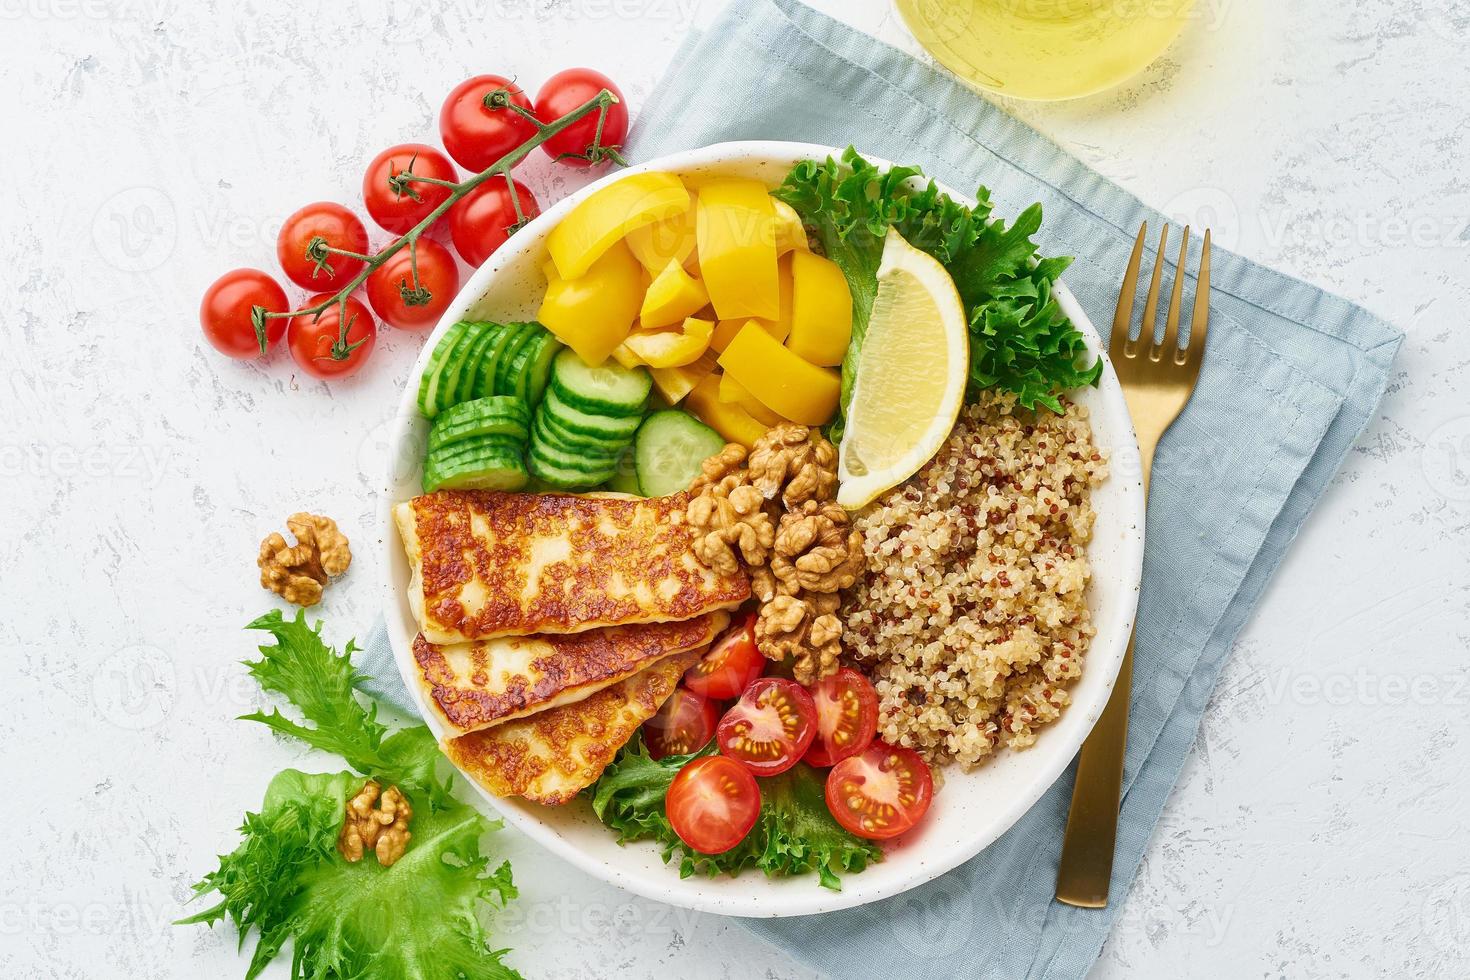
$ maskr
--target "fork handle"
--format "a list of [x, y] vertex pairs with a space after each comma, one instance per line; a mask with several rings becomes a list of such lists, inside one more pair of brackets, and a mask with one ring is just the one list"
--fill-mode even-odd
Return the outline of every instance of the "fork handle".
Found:
[[1075, 784], [1058, 869], [1056, 898], [1065, 904], [1088, 908], [1102, 908], [1107, 906], [1115, 848], [1131, 690], [1134, 638], [1132, 634], [1109, 701], [1080, 752]]

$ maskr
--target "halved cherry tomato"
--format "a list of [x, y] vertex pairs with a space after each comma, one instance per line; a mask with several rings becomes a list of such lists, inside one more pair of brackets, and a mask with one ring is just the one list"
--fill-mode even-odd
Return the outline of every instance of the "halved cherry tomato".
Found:
[[756, 615], [753, 611], [722, 635], [699, 662], [685, 672], [683, 682], [691, 691], [718, 700], [727, 700], [739, 697], [750, 683], [760, 676], [766, 662], [756, 645], [754, 635]]
[[761, 801], [759, 787], [748, 769], [730, 758], [716, 755], [702, 757], [687, 764], [675, 776], [665, 797], [666, 812], [673, 829], [684, 842], [697, 852], [708, 854], [722, 853], [738, 845], [751, 830], [759, 816]]
[[277, 253], [278, 260], [288, 279], [306, 289], [331, 290], [343, 287], [359, 272], [364, 264], [362, 260], [338, 255], [325, 255], [322, 268], [307, 254], [309, 248], [318, 237], [328, 246], [361, 255], [368, 252], [368, 235], [363, 222], [347, 208], [332, 202], [317, 202], [305, 206], [287, 217], [278, 236]]
[[[377, 333], [375, 322], [364, 304], [355, 297], [348, 297], [346, 304], [348, 327], [344, 344], [341, 329], [342, 304], [334, 303], [316, 316], [296, 316], [291, 319], [287, 338], [289, 351], [296, 364], [309, 375], [323, 380], [345, 378], [357, 372], [368, 359], [374, 347]], [[322, 293], [311, 297], [304, 305], [309, 308], [328, 300], [334, 294]]]
[[605, 88], [617, 98], [617, 102], [608, 107], [601, 131], [599, 149], [593, 147], [598, 135], [598, 111], [591, 112], [542, 144], [542, 149], [556, 161], [570, 166], [583, 168], [600, 164], [612, 158], [603, 151], [620, 149], [628, 131], [629, 112], [626, 101], [615, 83], [604, 74], [589, 68], [571, 68], [555, 74], [543, 84], [536, 97], [535, 114], [542, 123], [552, 123], [586, 103]]
[[[459, 270], [452, 255], [444, 246], [421, 236], [417, 241], [416, 260], [411, 255], [412, 248], [406, 245], [371, 273], [366, 283], [369, 302], [380, 319], [396, 327], [407, 329], [425, 329], [435, 325], [458, 291], [459, 285]], [[413, 265], [416, 261], [419, 291], [414, 288]]]
[[393, 146], [379, 153], [369, 164], [364, 175], [362, 191], [367, 211], [374, 221], [386, 230], [395, 234], [407, 233], [450, 195], [451, 189], [444, 185], [411, 180], [403, 181], [400, 190], [389, 179], [407, 171], [416, 176], [454, 182], [458, 179], [452, 164], [442, 152], [426, 144], [410, 143]]
[[[501, 180], [498, 176], [477, 187], [453, 205], [448, 214], [450, 232], [455, 248], [466, 263], [478, 267], [506, 241], [520, 219], [529, 220], [540, 214], [540, 207], [531, 191], [518, 181]], [[510, 190], [512, 182], [522, 212], [518, 218]]]
[[817, 733], [803, 760], [814, 767], [829, 767], [866, 749], [876, 735], [878, 701], [875, 689], [869, 680], [859, 672], [844, 666], [834, 674], [824, 678], [810, 689], [816, 707]]
[[706, 746], [713, 735], [718, 718], [718, 708], [714, 702], [681, 686], [677, 688], [654, 716], [643, 724], [644, 741], [652, 758], [660, 759], [670, 755], [690, 754]]
[[748, 686], [737, 703], [728, 710], [717, 726], [716, 735], [721, 753], [741, 762], [757, 775], [770, 777], [791, 768], [807, 751], [816, 733], [815, 706], [809, 693], [794, 681], [769, 677], [759, 679]]
[[[206, 338], [215, 349], [231, 358], [250, 359], [261, 357], [263, 352], [252, 321], [252, 309], [257, 306], [271, 312], [287, 312], [290, 307], [284, 290], [275, 279], [261, 270], [245, 268], [227, 272], [208, 287], [202, 299], [199, 314], [201, 326]], [[276, 343], [286, 331], [287, 318], [277, 317], [264, 320], [267, 348]]]
[[932, 799], [933, 785], [930, 767], [917, 752], [875, 740], [864, 752], [841, 761], [829, 773], [825, 787], [826, 802], [834, 818], [848, 831], [868, 839], [884, 841], [910, 830], [926, 813]]
[[499, 92], [502, 101], [530, 111], [531, 102], [522, 89], [511, 80], [494, 74], [486, 74], [469, 78], [454, 88], [444, 102], [439, 117], [441, 139], [450, 156], [472, 174], [484, 171], [535, 134], [536, 126], [531, 120], [503, 104], [495, 105], [492, 96]]

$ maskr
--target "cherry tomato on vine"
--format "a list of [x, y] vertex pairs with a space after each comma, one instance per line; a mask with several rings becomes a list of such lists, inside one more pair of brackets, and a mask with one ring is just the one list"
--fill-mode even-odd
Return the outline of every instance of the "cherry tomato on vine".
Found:
[[[287, 336], [288, 348], [295, 363], [309, 375], [323, 380], [344, 378], [356, 373], [369, 358], [375, 345], [377, 331], [375, 322], [364, 304], [355, 297], [348, 297], [346, 304], [348, 327], [344, 344], [341, 332], [342, 305], [336, 302], [316, 316], [301, 315], [291, 318]], [[333, 298], [334, 294], [322, 293], [311, 297], [303, 305], [309, 308]]]
[[926, 813], [932, 799], [933, 785], [930, 767], [917, 752], [876, 740], [860, 754], [842, 760], [830, 771], [825, 787], [825, 798], [831, 814], [845, 829], [866, 839], [885, 840], [900, 835], [913, 827]]
[[453, 182], [458, 180], [454, 167], [442, 152], [426, 144], [408, 143], [391, 147], [378, 154], [368, 165], [363, 180], [363, 195], [367, 211], [374, 221], [390, 233], [401, 234], [408, 232], [451, 194], [451, 188], [421, 181], [405, 180], [397, 188], [389, 179], [406, 172], [418, 176]]
[[454, 88], [443, 103], [439, 117], [441, 139], [450, 156], [468, 171], [478, 174], [536, 134], [534, 122], [503, 104], [508, 103], [529, 111], [532, 104], [522, 89], [511, 80], [493, 73], [469, 78]]
[[680, 838], [694, 850], [706, 854], [717, 854], [730, 850], [743, 840], [758, 819], [761, 803], [760, 789], [750, 771], [738, 762], [724, 756], [704, 756], [687, 764], [674, 776], [665, 798], [666, 811], [671, 825]]
[[326, 246], [365, 255], [368, 248], [368, 235], [363, 222], [347, 208], [332, 202], [316, 202], [299, 209], [287, 218], [278, 236], [277, 245], [278, 260], [289, 281], [308, 289], [331, 290], [343, 287], [360, 271], [364, 264], [360, 259], [328, 254], [323, 256], [324, 267], [320, 267], [307, 253], [315, 238], [321, 238]]
[[596, 144], [599, 113], [594, 110], [542, 144], [543, 150], [556, 161], [575, 167], [594, 166], [612, 158], [604, 151], [620, 149], [627, 134], [629, 117], [626, 101], [615, 83], [604, 74], [589, 68], [571, 68], [558, 73], [547, 80], [538, 91], [535, 103], [535, 114], [542, 123], [552, 123], [589, 101], [605, 88], [619, 100], [607, 108], [600, 139], [600, 146]]
[[[257, 306], [272, 312], [287, 312], [290, 308], [285, 292], [275, 279], [261, 270], [242, 268], [227, 272], [208, 287], [201, 302], [199, 317], [205, 337], [216, 350], [232, 358], [252, 360], [263, 354], [252, 320], [252, 309]], [[276, 343], [286, 331], [287, 321], [283, 316], [264, 320], [268, 348]]]
[[370, 274], [366, 284], [369, 303], [382, 321], [403, 329], [424, 329], [435, 325], [459, 289], [459, 272], [452, 255], [444, 246], [421, 236], [417, 241], [416, 261], [418, 274], [418, 290], [414, 286], [412, 246], [404, 246]]
[[878, 698], [872, 683], [858, 671], [844, 666], [835, 673], [822, 679], [810, 689], [816, 709], [817, 733], [803, 760], [814, 767], [829, 767], [866, 749], [875, 737], [878, 712]]
[[[448, 214], [450, 232], [455, 248], [466, 263], [478, 267], [509, 238], [510, 231], [522, 218], [527, 221], [540, 214], [540, 207], [531, 191], [518, 181], [495, 177], [471, 191], [453, 205]], [[521, 219], [517, 216], [510, 189], [512, 182], [521, 208]]]
[[815, 736], [816, 729], [815, 708], [810, 694], [795, 681], [765, 676], [749, 685], [734, 706], [727, 711], [717, 726], [716, 736], [721, 753], [742, 763], [756, 775], [771, 776], [787, 770], [803, 757]]
[[683, 682], [693, 693], [720, 700], [738, 698], [752, 682], [760, 676], [766, 661], [757, 648], [754, 636], [755, 613], [750, 613], [719, 638], [701, 660], [685, 672]]
[[654, 716], [644, 723], [643, 730], [644, 741], [652, 758], [661, 759], [670, 755], [683, 755], [695, 752], [707, 745], [713, 736], [719, 715], [716, 703], [680, 685]]

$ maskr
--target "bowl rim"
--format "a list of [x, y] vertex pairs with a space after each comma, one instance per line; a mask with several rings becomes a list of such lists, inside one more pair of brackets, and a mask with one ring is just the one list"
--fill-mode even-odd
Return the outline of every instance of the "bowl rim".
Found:
[[[1071, 704], [1068, 710], [1090, 714], [1072, 751], [1056, 752], [1026, 785], [1004, 802], [985, 833], [912, 862], [912, 871], [894, 880], [864, 888], [862, 874], [845, 875], [841, 892], [818, 888], [814, 880], [806, 890], [720, 888], [737, 880], [723, 876], [701, 880], [697, 891], [671, 890], [666, 876], [678, 874], [673, 866], [660, 866], [660, 880], [612, 865], [583, 850], [542, 819], [488, 793], [468, 776], [464, 779], [508, 823], [579, 870], [645, 898], [694, 910], [741, 917], [766, 918], [816, 914], [857, 907], [897, 895], [933, 880], [975, 856], [1013, 826], [1060, 777], [1091, 730], [1111, 694], [1132, 631], [1143, 561], [1145, 502], [1141, 479], [1115, 465], [1138, 454], [1132, 421], [1103, 341], [1071, 291], [1059, 280], [1054, 291], [1058, 301], [1105, 364], [1097, 391], [1108, 417], [1118, 420], [1128, 437], [1126, 444], [1109, 447], [1114, 467], [1109, 479], [1123, 482], [1119, 519], [1124, 529], [1117, 568], [1117, 590], [1125, 596], [1117, 630], [1105, 637], [1100, 630], [1088, 645], [1088, 670], [1106, 672], [1106, 681], [1092, 705]], [[691, 169], [773, 159], [822, 159], [842, 156], [842, 148], [794, 141], [750, 140], [723, 142], [660, 156], [606, 175], [571, 194], [543, 212], [471, 274], [424, 343], [410, 373], [388, 431], [386, 462], [379, 486], [378, 524], [384, 612], [389, 640], [401, 678], [424, 721], [439, 740], [445, 734], [413, 674], [412, 639], [419, 629], [407, 616], [393, 568], [402, 548], [392, 514], [402, 452], [417, 417], [417, 382], [439, 337], [483, 298], [497, 274], [523, 254], [542, 246], [540, 230], [549, 228], [586, 197], [610, 183], [646, 171], [686, 172]], [[975, 198], [936, 180], [937, 186], [956, 200], [973, 205]], [[885, 171], [894, 164], [879, 156], [862, 153], [866, 159]], [[957, 770], [946, 774], [948, 779], [963, 779], [968, 775]], [[654, 847], [650, 842], [636, 842], [629, 847]]]

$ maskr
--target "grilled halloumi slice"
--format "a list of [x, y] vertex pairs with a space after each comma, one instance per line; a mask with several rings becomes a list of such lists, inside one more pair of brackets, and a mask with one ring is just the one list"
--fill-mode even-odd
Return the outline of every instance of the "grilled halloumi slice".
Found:
[[447, 644], [501, 636], [577, 632], [602, 626], [682, 620], [716, 610], [734, 608], [750, 596], [749, 581], [743, 572], [722, 576], [705, 567], [692, 552], [695, 533], [685, 518], [688, 494], [649, 499], [470, 491], [437, 491], [396, 505], [394, 514], [412, 571], [408, 598], [423, 635], [430, 643]]
[[495, 796], [520, 796], [540, 804], [559, 805], [571, 801], [581, 790], [595, 782], [617, 752], [644, 721], [653, 716], [672, 693], [681, 675], [701, 657], [702, 649], [667, 658], [629, 678], [579, 701], [443, 742], [444, 751], [453, 762]]
[[716, 611], [687, 621], [607, 627], [575, 634], [505, 637], [443, 646], [430, 643], [420, 634], [412, 648], [419, 671], [418, 680], [451, 738], [577, 701], [621, 681], [667, 657], [707, 646], [728, 623], [728, 614]]

